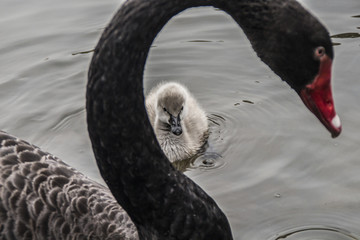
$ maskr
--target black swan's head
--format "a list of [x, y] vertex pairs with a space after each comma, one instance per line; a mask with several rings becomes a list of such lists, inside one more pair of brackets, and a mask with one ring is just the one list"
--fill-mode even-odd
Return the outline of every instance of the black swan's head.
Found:
[[298, 3], [294, 1], [283, 1], [273, 0], [271, 10], [264, 5], [260, 6], [255, 3], [249, 3], [249, 1], [240, 1], [238, 8], [243, 8], [243, 12], [238, 14], [235, 18], [242, 27], [258, 55], [269, 67], [295, 90], [308, 108], [309, 108], [331, 133], [334, 138], [341, 133], [341, 125], [340, 120], [335, 111], [331, 88], [331, 73], [332, 63], [334, 56], [332, 44], [329, 34], [325, 28], [315, 17], [310, 14]]

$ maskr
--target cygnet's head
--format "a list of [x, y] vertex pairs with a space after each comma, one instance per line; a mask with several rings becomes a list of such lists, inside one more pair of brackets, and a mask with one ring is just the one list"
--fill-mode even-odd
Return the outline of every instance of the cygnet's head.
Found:
[[170, 131], [177, 136], [181, 135], [183, 131], [182, 126], [182, 120], [185, 113], [187, 93], [183, 87], [177, 84], [170, 84], [172, 85], [167, 85], [159, 89], [157, 100], [157, 113], [158, 119], [162, 124], [164, 130]]

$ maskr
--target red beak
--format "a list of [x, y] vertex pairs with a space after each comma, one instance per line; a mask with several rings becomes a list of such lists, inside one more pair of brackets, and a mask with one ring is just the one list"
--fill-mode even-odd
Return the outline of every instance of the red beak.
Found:
[[304, 103], [308, 108], [322, 123], [331, 133], [333, 138], [337, 137], [341, 132], [341, 123], [339, 118], [335, 111], [334, 103], [332, 95], [331, 86], [331, 74], [332, 60], [326, 54], [320, 58], [320, 63], [319, 72], [312, 83], [305, 86], [299, 93], [300, 97]]

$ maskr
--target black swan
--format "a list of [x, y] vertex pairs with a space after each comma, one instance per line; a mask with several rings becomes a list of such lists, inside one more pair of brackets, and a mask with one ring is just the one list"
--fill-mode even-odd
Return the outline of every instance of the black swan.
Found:
[[171, 162], [180, 161], [194, 156], [201, 148], [204, 145], [208, 135], [208, 124], [206, 115], [204, 111], [186, 87], [179, 83], [173, 82], [163, 82], [154, 87], [149, 93], [146, 98], [145, 103], [146, 108], [150, 122], [153, 128], [158, 141], [164, 153]]
[[158, 32], [171, 17], [188, 8], [200, 6], [214, 6], [227, 12], [243, 29], [260, 58], [298, 93], [306, 105], [335, 137], [340, 134], [341, 128], [339, 119], [335, 113], [330, 84], [333, 49], [328, 33], [324, 27], [296, 1], [291, 0], [128, 0], [118, 11], [104, 32], [97, 46], [90, 66], [87, 90], [87, 112], [88, 130], [99, 169], [110, 190], [94, 182], [53, 156], [26, 142], [1, 132], [0, 137], [0, 239], [195, 239], [216, 239], [220, 240], [233, 239], [227, 218], [214, 201], [202, 189], [180, 172], [175, 170], [163, 153], [156, 139], [145, 110], [142, 81], [145, 62], [152, 42]]

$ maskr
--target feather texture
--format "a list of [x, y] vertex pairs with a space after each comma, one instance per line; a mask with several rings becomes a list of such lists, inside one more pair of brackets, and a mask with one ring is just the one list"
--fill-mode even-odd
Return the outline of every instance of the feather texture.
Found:
[[[151, 90], [146, 98], [146, 107], [150, 121], [160, 145], [165, 154], [171, 162], [183, 160], [191, 157], [199, 151], [206, 141], [208, 133], [208, 124], [206, 115], [204, 111], [186, 87], [181, 84], [174, 82], [165, 82], [158, 85]], [[175, 135], [171, 130], [169, 121], [171, 113], [172, 116], [178, 116], [182, 131], [181, 135]]]
[[112, 195], [109, 189], [93, 181], [69, 166], [53, 155], [42, 151], [37, 147], [0, 131], [0, 239], [104, 239], [138, 239], [136, 228], [126, 213], [119, 205]]

